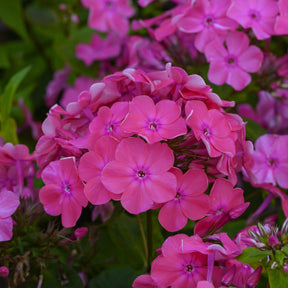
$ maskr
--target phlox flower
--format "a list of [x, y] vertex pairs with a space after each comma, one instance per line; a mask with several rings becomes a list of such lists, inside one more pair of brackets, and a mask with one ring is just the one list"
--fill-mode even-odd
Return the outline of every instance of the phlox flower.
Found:
[[241, 90], [251, 82], [251, 77], [249, 73], [257, 72], [261, 65], [263, 58], [263, 54], [259, 48], [253, 45], [249, 46], [249, 38], [244, 32], [235, 31], [227, 34], [225, 39], [226, 49], [224, 44], [219, 41], [213, 41], [208, 44], [205, 50], [205, 55], [210, 65], [208, 73], [208, 79], [213, 83], [219, 85], [226, 83], [232, 86], [236, 90]]
[[89, 9], [89, 14], [88, 25], [95, 30], [103, 32], [107, 32], [111, 30], [122, 36], [126, 35], [129, 29], [129, 25], [128, 18], [134, 15], [134, 10], [129, 4], [129, 0], [103, 0], [99, 1], [91, 0], [81, 0], [82, 4]]
[[208, 195], [204, 194], [208, 186], [208, 179], [205, 173], [202, 169], [190, 169], [183, 175], [180, 169], [173, 168], [169, 171], [176, 175], [177, 181], [177, 188], [176, 193], [174, 199], [164, 204], [159, 213], [159, 221], [162, 226], [167, 230], [171, 232], [177, 231], [183, 228], [187, 223], [187, 218], [194, 220], [198, 220], [206, 215], [208, 211], [208, 206], [209, 200]]
[[103, 185], [100, 177], [102, 171], [106, 164], [115, 159], [115, 152], [116, 148], [119, 143], [118, 141], [108, 136], [103, 136], [95, 142], [92, 151], [87, 152], [81, 157], [78, 169], [79, 173], [81, 179], [86, 182], [84, 192], [87, 198], [92, 204], [97, 205], [104, 204], [110, 201], [113, 197], [112, 193], [107, 190]]
[[255, 143], [255, 151], [253, 155], [254, 164], [251, 170], [252, 174], [256, 177], [256, 184], [266, 183], [270, 183], [274, 185], [278, 184], [281, 188], [288, 188], [288, 180], [287, 176], [288, 170], [288, 157], [287, 153], [282, 152], [287, 150], [288, 140], [288, 135], [283, 135], [265, 134], [258, 138]]
[[222, 178], [218, 178], [214, 183], [210, 192], [209, 197], [209, 207], [208, 216], [197, 223], [194, 230], [194, 233], [202, 236], [207, 233], [211, 233], [219, 231], [222, 227], [232, 219], [236, 219], [246, 210], [249, 205], [249, 201], [244, 203], [243, 190], [239, 188], [233, 189], [233, 185], [227, 180]]
[[280, 13], [281, 14], [276, 17], [275, 29], [275, 33], [279, 35], [279, 34], [282, 35], [282, 34], [287, 35], [288, 33], [288, 2], [285, 0], [279, 0], [278, 3], [278, 5]]
[[155, 105], [152, 99], [148, 96], [143, 95], [135, 97], [130, 104], [129, 112], [121, 126], [124, 131], [136, 133], [143, 138], [149, 143], [154, 143], [163, 140], [171, 139], [181, 135], [186, 134], [187, 130], [185, 120], [181, 116], [181, 109], [174, 101], [168, 100], [161, 100]]
[[20, 203], [19, 198], [16, 194], [10, 191], [4, 190], [3, 189], [0, 193], [0, 241], [7, 241], [11, 239], [12, 238], [13, 222], [11, 215], [15, 212]]
[[155, 203], [164, 203], [174, 198], [176, 189], [176, 179], [175, 175], [168, 171], [172, 166], [174, 162], [173, 152], [166, 143], [159, 143], [149, 144], [138, 138], [126, 138], [121, 141], [116, 150], [115, 155], [115, 160], [108, 163], [104, 168], [101, 175], [102, 182], [109, 191], [116, 194], [122, 194], [121, 199], [122, 206], [129, 212], [133, 214], [138, 214], [152, 208]]
[[252, 28], [253, 31], [257, 39], [261, 40], [269, 38], [270, 36], [274, 34], [274, 29], [275, 19], [278, 13], [277, 1], [273, 0], [240, 0], [232, 0], [232, 3], [230, 7], [227, 12], [228, 16], [236, 21], [245, 28]]
[[238, 23], [231, 19], [226, 16], [227, 8], [228, 10], [231, 0], [197, 0], [195, 5], [191, 11], [184, 16], [177, 22], [177, 26], [179, 30], [188, 33], [197, 33], [195, 40], [195, 46], [199, 51], [204, 52], [206, 45], [213, 40], [226, 34], [230, 30], [234, 30], [238, 28]]
[[200, 101], [195, 100], [186, 102], [185, 111], [187, 117], [186, 121], [188, 126], [192, 129], [194, 133], [197, 140], [202, 140], [205, 145], [208, 152], [211, 157], [217, 157], [222, 155], [222, 153], [226, 153], [231, 156], [235, 155], [235, 145], [232, 132], [229, 124], [224, 115], [219, 111], [215, 109], [208, 110], [205, 104]]
[[[204, 243], [200, 237], [196, 235], [190, 237], [184, 234], [177, 234], [177, 235], [167, 238], [163, 244], [160, 255], [152, 262], [151, 271], [151, 276], [156, 283], [161, 288], [167, 287], [176, 288], [196, 288], [199, 281], [206, 280], [208, 267], [207, 266], [209, 252], [207, 251], [208, 243]], [[221, 278], [223, 273], [219, 267], [214, 267], [213, 271], [212, 280], [217, 286], [220, 284]]]
[[134, 281], [132, 287], [135, 288], [158, 288], [158, 287], [150, 275], [139, 275]]
[[40, 189], [39, 195], [40, 201], [44, 207], [46, 213], [53, 216], [57, 216], [61, 214], [62, 225], [65, 227], [71, 227], [75, 226], [76, 222], [79, 218], [81, 214], [82, 208], [87, 206], [88, 202], [84, 194], [84, 185], [79, 177], [73, 156], [68, 158], [63, 158], [60, 160], [52, 162], [44, 169], [41, 176], [45, 186]]

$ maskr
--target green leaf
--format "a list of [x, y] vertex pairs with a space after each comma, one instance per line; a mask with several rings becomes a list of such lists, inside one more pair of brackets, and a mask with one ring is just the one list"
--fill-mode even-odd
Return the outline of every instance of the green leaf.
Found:
[[249, 119], [245, 119], [244, 117], [244, 121], [247, 121], [247, 123], [245, 127], [246, 129], [246, 135], [247, 139], [249, 139], [253, 141], [255, 141], [261, 136], [267, 133], [267, 131], [259, 124]]
[[15, 31], [18, 35], [22, 37], [22, 39], [29, 41], [29, 37], [26, 30], [25, 24], [23, 19], [22, 8], [21, 3], [23, 2], [20, 0], [15, 0], [11, 1], [7, 0], [9, 1], [0, 1], [0, 19], [10, 28]]
[[1, 137], [5, 139], [6, 142], [9, 142], [14, 144], [15, 145], [19, 143], [17, 133], [17, 126], [16, 121], [12, 118], [8, 118], [2, 126], [2, 128], [0, 132]]
[[140, 273], [138, 273], [130, 267], [129, 266], [125, 266], [119, 268], [106, 270], [99, 274], [99, 276], [94, 278], [95, 279], [91, 279], [88, 284], [88, 288], [123, 288], [132, 287], [132, 284], [135, 279]]
[[29, 71], [30, 70], [30, 66], [27, 67], [20, 71], [12, 77], [5, 88], [4, 92], [1, 96], [0, 102], [1, 120], [3, 124], [7, 120], [9, 115], [11, 111], [12, 103], [17, 89], [20, 84]]
[[279, 269], [271, 270], [272, 269], [268, 270], [268, 274], [269, 280], [270, 288], [288, 288], [288, 275], [283, 269]]
[[242, 251], [242, 253], [236, 259], [241, 262], [244, 263], [246, 263], [252, 266], [252, 267], [256, 267], [261, 265], [261, 261], [265, 261], [268, 255], [271, 255], [271, 251], [267, 251], [267, 250], [262, 251], [257, 248], [247, 248]]

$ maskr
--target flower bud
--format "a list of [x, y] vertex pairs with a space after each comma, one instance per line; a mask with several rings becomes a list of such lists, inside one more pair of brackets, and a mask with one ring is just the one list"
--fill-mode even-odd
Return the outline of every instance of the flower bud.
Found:
[[9, 269], [5, 266], [1, 266], [0, 269], [0, 277], [7, 277], [9, 274]]

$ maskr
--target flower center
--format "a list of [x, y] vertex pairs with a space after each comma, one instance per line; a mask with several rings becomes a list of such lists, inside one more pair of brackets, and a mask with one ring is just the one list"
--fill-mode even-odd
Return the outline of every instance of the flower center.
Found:
[[227, 63], [230, 65], [234, 65], [235, 63], [235, 58], [231, 56], [227, 58]]
[[180, 197], [181, 199], [181, 195], [178, 191], [175, 197], [175, 200], [179, 199]]
[[277, 164], [277, 160], [272, 158], [269, 158], [268, 161], [268, 166], [273, 167], [275, 167]]
[[203, 130], [203, 134], [207, 137], [209, 137], [211, 133], [210, 132], [209, 128], [205, 127]]
[[253, 11], [250, 11], [249, 16], [250, 14], [250, 18], [252, 18], [252, 19], [257, 21], [257, 19], [258, 21], [260, 17], [259, 12], [255, 11], [251, 10]]
[[211, 26], [213, 23], [213, 18], [210, 16], [209, 16], [205, 18], [204, 22], [206, 26]]
[[188, 264], [188, 266], [187, 264], [185, 268], [186, 272], [191, 273], [193, 270], [193, 266], [190, 264]]
[[112, 124], [108, 126], [108, 131], [111, 132], [113, 131], [113, 125]]
[[141, 179], [142, 179], [146, 176], [146, 172], [142, 170], [138, 170], [137, 173], [137, 177]]
[[152, 130], [156, 130], [157, 128], [157, 123], [156, 122], [152, 122], [149, 124], [149, 128]]
[[70, 194], [71, 190], [70, 185], [66, 184], [64, 186], [64, 191], [69, 194]]

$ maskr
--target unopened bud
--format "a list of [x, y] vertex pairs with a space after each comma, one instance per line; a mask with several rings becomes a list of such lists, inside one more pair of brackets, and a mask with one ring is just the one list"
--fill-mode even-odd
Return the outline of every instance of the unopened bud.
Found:
[[5, 266], [1, 266], [0, 269], [0, 277], [7, 277], [9, 274], [9, 269]]

